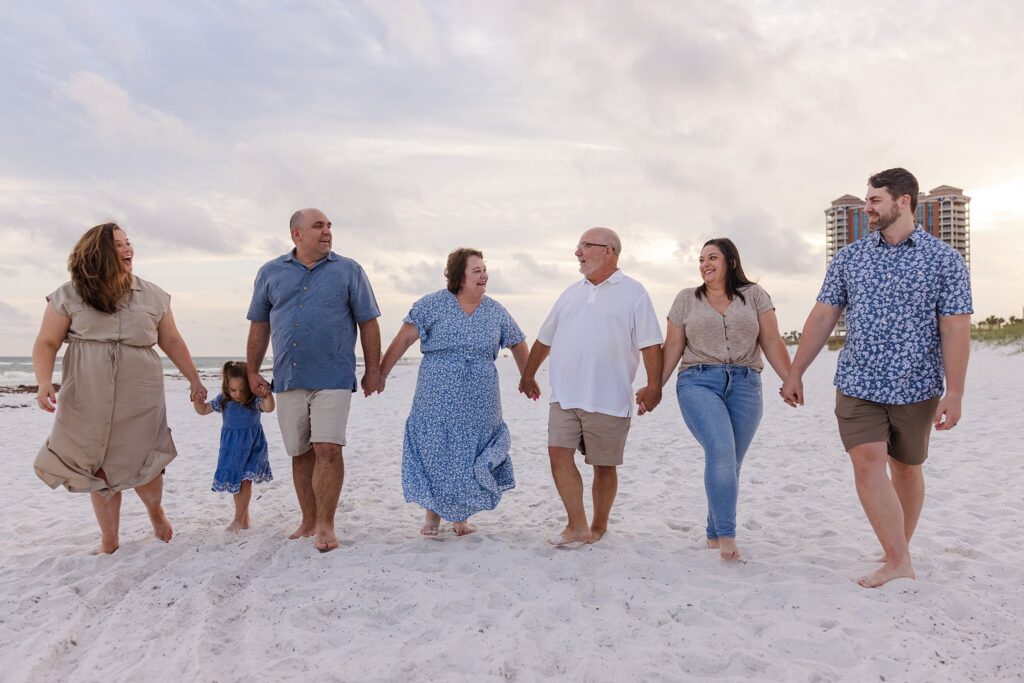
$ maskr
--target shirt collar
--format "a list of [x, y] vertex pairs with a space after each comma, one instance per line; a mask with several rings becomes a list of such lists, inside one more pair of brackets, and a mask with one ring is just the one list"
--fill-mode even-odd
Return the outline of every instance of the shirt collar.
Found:
[[[906, 244], [908, 246], [916, 246], [924, 237], [927, 233], [925, 233], [921, 224], [915, 224], [915, 229], [902, 241], [894, 245], [890, 245], [896, 247]], [[880, 231], [876, 231], [869, 234], [868, 239], [874, 240], [874, 246], [888, 245], [883, 238]]]
[[138, 277], [132, 275], [131, 286], [131, 290], [136, 291], [141, 291], [142, 287]]
[[[282, 259], [286, 262], [293, 261], [302, 265], [295, 257], [296, 251], [294, 247], [293, 249], [286, 254]], [[324, 260], [331, 261], [336, 261], [338, 258], [336, 254], [330, 250], [327, 256], [314, 264], [314, 268], [318, 264]]]
[[617, 284], [622, 281], [625, 276], [620, 268], [618, 268], [604, 281], [598, 285], [591, 283], [584, 275], [583, 280], [584, 284], [593, 287], [597, 287], [606, 284]]

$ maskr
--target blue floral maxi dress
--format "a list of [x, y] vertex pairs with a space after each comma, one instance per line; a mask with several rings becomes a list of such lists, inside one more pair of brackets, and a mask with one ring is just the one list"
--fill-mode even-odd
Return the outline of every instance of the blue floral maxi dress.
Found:
[[411, 412], [406, 424], [403, 451], [402, 483], [405, 499], [435, 512], [446, 521], [464, 521], [476, 512], [496, 508], [502, 492], [515, 486], [514, 472], [509, 455], [511, 441], [508, 429], [502, 418], [497, 371], [494, 363], [499, 349], [513, 346], [525, 340], [524, 335], [508, 312], [497, 301], [485, 296], [471, 316], [463, 312], [454, 294], [442, 289], [415, 302], [404, 322], [414, 324], [419, 332], [423, 355]]
[[262, 397], [255, 397], [251, 405], [247, 406], [226, 398], [219, 393], [210, 403], [214, 411], [221, 413], [223, 421], [220, 440], [219, 458], [212, 486], [212, 491], [238, 493], [244, 480], [249, 480], [256, 484], [273, 480], [268, 457], [268, 445], [260, 422]]

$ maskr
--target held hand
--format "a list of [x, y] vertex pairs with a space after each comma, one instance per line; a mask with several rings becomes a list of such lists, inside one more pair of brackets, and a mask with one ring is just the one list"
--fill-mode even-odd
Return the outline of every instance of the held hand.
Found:
[[961, 415], [961, 397], [947, 394], [941, 398], [936, 410], [933, 422], [936, 430], [947, 431], [956, 426], [960, 419]]
[[785, 380], [779, 390], [779, 394], [783, 401], [792, 407], [804, 404], [802, 380], [791, 373], [789, 377]]
[[202, 383], [198, 381], [190, 384], [189, 396], [192, 403], [201, 403], [206, 401], [208, 395], [208, 391]]
[[379, 379], [378, 386], [376, 393], [379, 394], [383, 393], [386, 387], [386, 383], [387, 375], [381, 374]]
[[379, 393], [381, 376], [379, 367], [367, 367], [360, 384], [365, 398], [374, 393]]
[[257, 372], [250, 372], [248, 378], [250, 389], [254, 395], [264, 398], [270, 395], [270, 384], [262, 375]]
[[536, 401], [541, 396], [541, 392], [538, 382], [532, 377], [523, 377], [519, 384], [519, 392], [525, 395], [526, 397]]
[[56, 406], [56, 394], [52, 382], [39, 386], [36, 398], [38, 406], [43, 410], [51, 413], [55, 412]]
[[638, 406], [638, 415], [642, 415], [647, 413], [653, 411], [662, 400], [662, 388], [659, 386], [650, 386], [642, 388], [636, 392], [636, 402]]

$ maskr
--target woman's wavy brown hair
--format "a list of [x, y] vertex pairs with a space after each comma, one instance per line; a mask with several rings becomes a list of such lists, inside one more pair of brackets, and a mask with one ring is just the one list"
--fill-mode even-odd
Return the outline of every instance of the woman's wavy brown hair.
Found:
[[68, 258], [67, 266], [75, 289], [85, 302], [95, 309], [107, 313], [116, 312], [131, 288], [132, 275], [124, 269], [117, 251], [113, 233], [121, 229], [116, 223], [105, 223], [89, 229], [78, 241]]
[[444, 274], [447, 280], [447, 289], [454, 294], [458, 294], [461, 290], [463, 280], [465, 276], [465, 271], [469, 257], [476, 256], [483, 259], [483, 253], [478, 250], [470, 248], [459, 248], [449, 253]]

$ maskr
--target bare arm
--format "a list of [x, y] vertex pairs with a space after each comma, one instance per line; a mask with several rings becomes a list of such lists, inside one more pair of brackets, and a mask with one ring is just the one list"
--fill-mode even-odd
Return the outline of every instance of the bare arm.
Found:
[[211, 405], [204, 400], [200, 399], [193, 401], [193, 406], [197, 414], [204, 416], [210, 414], [214, 411]]
[[759, 328], [758, 343], [770, 365], [781, 380], [785, 381], [790, 373], [791, 361], [788, 350], [779, 331], [775, 309], [764, 312], [758, 316]]
[[662, 346], [657, 344], [640, 349], [642, 356], [648, 381], [647, 386], [639, 390], [636, 395], [636, 401], [638, 405], [638, 414], [642, 415], [655, 409], [662, 399], [662, 383], [663, 361]]
[[381, 373], [381, 341], [378, 319], [374, 318], [363, 322], [358, 323], [360, 340], [364, 359], [364, 373], [361, 384], [365, 397], [378, 391]]
[[521, 376], [524, 374], [529, 355], [529, 347], [525, 341], [523, 341], [510, 347], [510, 350], [520, 372]]
[[271, 394], [270, 384], [260, 373], [260, 369], [264, 360], [269, 344], [271, 331], [269, 322], [251, 322], [247, 342], [247, 355], [248, 379], [251, 391], [256, 395], [265, 399]]
[[387, 378], [397, 363], [408, 349], [419, 339], [419, 331], [413, 323], [403, 323], [390, 344], [381, 361], [379, 385], [377, 393], [384, 392]]
[[274, 411], [276, 404], [273, 393], [269, 393], [268, 396], [264, 397], [261, 403], [260, 410], [265, 413], [270, 413]]
[[956, 426], [961, 416], [961, 405], [964, 388], [970, 348], [970, 316], [966, 314], [961, 315], [943, 316], [939, 318], [939, 329], [946, 385], [946, 390], [937, 407], [934, 420], [935, 427], [939, 430], [949, 430]]
[[169, 308], [157, 325], [158, 345], [190, 383], [190, 401], [199, 398], [205, 401], [207, 394], [207, 390], [200, 380], [198, 373], [186, 344], [176, 326], [172, 312]]
[[799, 345], [788, 374], [780, 390], [780, 396], [790, 405], [804, 405], [802, 380], [803, 374], [826, 343], [842, 312], [842, 308], [816, 302], [805, 323]]
[[56, 393], [53, 386], [52, 381], [56, 355], [60, 349], [70, 327], [71, 319], [58, 313], [49, 302], [44, 313], [39, 332], [33, 346], [32, 359], [38, 390], [36, 398], [38, 406], [45, 411], [54, 413], [56, 404]]
[[522, 374], [521, 380], [519, 386], [519, 392], [524, 394], [529, 398], [536, 400], [541, 396], [541, 391], [535, 377], [537, 372], [550, 353], [550, 347], [538, 341], [535, 341], [529, 352]]
[[663, 366], [661, 382], [663, 387], [671, 376], [675, 368], [678, 364], [685, 348], [686, 340], [685, 330], [677, 326], [669, 320], [667, 326], [666, 340], [663, 346]]

